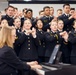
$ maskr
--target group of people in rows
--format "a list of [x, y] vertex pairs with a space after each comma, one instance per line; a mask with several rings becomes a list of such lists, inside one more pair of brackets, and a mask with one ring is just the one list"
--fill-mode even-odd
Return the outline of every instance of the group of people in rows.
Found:
[[34, 18], [33, 15], [33, 10], [27, 8], [23, 9], [23, 15], [25, 16], [22, 16], [21, 12], [18, 12], [17, 8], [16, 8], [12, 6], [8, 6], [5, 10], [6, 15], [1, 16], [0, 27], [1, 31], [0, 29], [0, 75], [33, 75], [37, 75], [37, 74], [34, 70], [37, 68], [41, 69], [42, 67], [37, 63], [48, 62], [51, 55], [54, 49], [55, 45], [59, 44], [61, 45], [59, 51], [62, 52], [61, 59], [60, 57], [60, 62], [76, 65], [76, 15], [75, 8], [74, 11], [72, 9], [72, 13], [74, 14], [70, 14], [71, 9], [70, 8], [70, 4], [65, 4], [64, 3], [63, 8], [64, 13], [60, 13], [63, 11], [60, 9], [57, 11], [61, 14], [59, 16], [55, 17], [54, 14], [54, 9], [53, 7], [45, 6], [41, 12], [40, 10], [39, 14], [42, 16]]

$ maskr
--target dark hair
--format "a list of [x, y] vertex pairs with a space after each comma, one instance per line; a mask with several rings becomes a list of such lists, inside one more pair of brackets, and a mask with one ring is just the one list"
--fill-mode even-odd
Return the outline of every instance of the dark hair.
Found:
[[65, 4], [64, 3], [63, 8], [66, 6], [70, 6], [70, 4]]
[[6, 12], [8, 8], [5, 8], [4, 12], [5, 11]]
[[18, 10], [17, 6], [16, 8], [15, 6], [14, 9]]
[[75, 8], [70, 8], [70, 10], [75, 10]]
[[43, 22], [40, 18], [36, 20], [35, 23], [37, 26], [37, 21], [41, 20], [43, 24]]
[[26, 12], [26, 14], [30, 11], [32, 14], [33, 10], [31, 9], [27, 9]]
[[54, 9], [54, 7], [49, 7], [52, 8]]
[[50, 8], [49, 6], [45, 6], [44, 8], [43, 6], [43, 11], [47, 8], [51, 9]]
[[6, 10], [7, 12], [8, 8], [13, 8], [14, 11], [15, 9], [15, 7], [10, 5], [9, 5]]
[[10, 5], [6, 8], [8, 9], [9, 7], [14, 8], [16, 7]]
[[26, 7], [25, 9], [24, 7], [23, 12], [28, 9]]

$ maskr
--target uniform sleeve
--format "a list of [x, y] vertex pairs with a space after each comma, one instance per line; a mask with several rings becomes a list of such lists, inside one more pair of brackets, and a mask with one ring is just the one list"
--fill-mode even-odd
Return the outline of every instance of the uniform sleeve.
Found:
[[50, 42], [54, 41], [58, 39], [58, 35], [50, 35], [49, 33], [45, 33], [45, 40], [50, 41]]
[[36, 38], [33, 38], [33, 40], [36, 46], [39, 46], [39, 39], [37, 35], [36, 34]]
[[19, 45], [20, 43], [20, 45], [24, 42], [26, 37], [24, 33], [22, 33], [18, 32], [17, 35], [14, 45]]
[[13, 49], [11, 48], [6, 48], [6, 52], [3, 52], [5, 53], [1, 56], [3, 57], [0, 57], [3, 62], [12, 67], [16, 69], [23, 70], [30, 70], [30, 66], [25, 63], [22, 62], [16, 55]]
[[76, 35], [75, 37], [73, 33], [70, 33], [69, 36], [68, 41], [72, 43], [72, 44], [76, 43]]
[[65, 26], [71, 24], [72, 24], [75, 19], [74, 18], [70, 19], [65, 18], [64, 20], [63, 16], [59, 16], [61, 17], [58, 17], [58, 19], [63, 20]]

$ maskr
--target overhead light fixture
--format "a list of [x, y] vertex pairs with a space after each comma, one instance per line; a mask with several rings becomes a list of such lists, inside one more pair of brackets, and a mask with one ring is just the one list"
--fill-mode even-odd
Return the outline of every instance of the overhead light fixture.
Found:
[[26, 1], [32, 1], [30, 0], [23, 0]]

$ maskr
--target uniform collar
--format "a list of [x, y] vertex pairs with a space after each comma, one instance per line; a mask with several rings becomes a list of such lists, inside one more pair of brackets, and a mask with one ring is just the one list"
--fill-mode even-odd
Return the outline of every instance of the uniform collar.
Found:
[[67, 16], [71, 15], [69, 14], [63, 13]]

